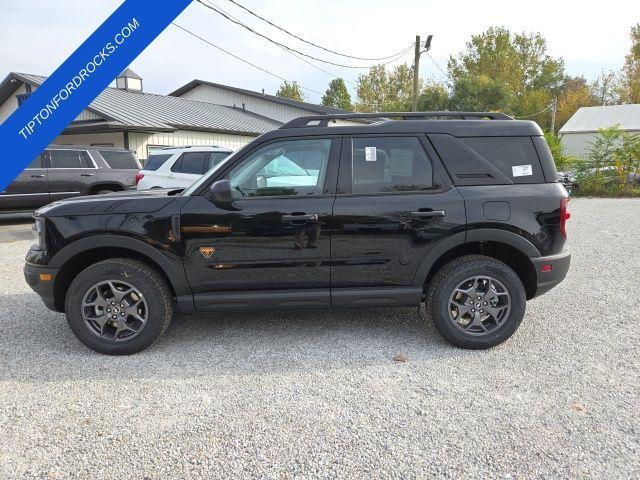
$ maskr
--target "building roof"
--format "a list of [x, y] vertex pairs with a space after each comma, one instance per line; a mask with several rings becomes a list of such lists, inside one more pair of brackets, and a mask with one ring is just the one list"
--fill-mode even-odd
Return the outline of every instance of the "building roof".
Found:
[[244, 89], [202, 80], [195, 79], [174, 91], [168, 95], [179, 97], [185, 93], [201, 85], [206, 85], [253, 97], [267, 100], [276, 103], [302, 109], [317, 114], [350, 113], [344, 110], [331, 107], [293, 100], [285, 98]]
[[127, 68], [117, 77], [125, 77], [138, 79], [142, 80], [142, 76], [141, 78], [139, 75], [129, 68]]
[[622, 130], [633, 131], [640, 131], [640, 104], [627, 104], [623, 105], [600, 106], [590, 107], [583, 107], [578, 110], [559, 131], [559, 134], [596, 132], [599, 129], [619, 125]]
[[[178, 129], [210, 131], [246, 135], [258, 135], [279, 127], [281, 123], [274, 120], [242, 109], [168, 96], [139, 92], [135, 92], [109, 87], [102, 92], [86, 109], [101, 117], [101, 120], [75, 122], [68, 126], [66, 133], [82, 131], [95, 131], [107, 129], [136, 131], [174, 131]], [[19, 87], [19, 81], [38, 86], [45, 81], [46, 77], [29, 74], [11, 73], [0, 85], [0, 103], [4, 102]]]

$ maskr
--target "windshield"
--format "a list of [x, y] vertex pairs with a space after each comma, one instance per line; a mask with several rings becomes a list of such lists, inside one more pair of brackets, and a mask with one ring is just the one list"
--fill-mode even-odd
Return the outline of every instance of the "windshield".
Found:
[[228, 155], [225, 159], [218, 160], [216, 164], [196, 181], [187, 188], [181, 192], [181, 196], [189, 196], [193, 194], [202, 185], [207, 182], [210, 177], [216, 173], [216, 171], [226, 164], [229, 160], [235, 156], [234, 152], [230, 154], [224, 152], [224, 155]]

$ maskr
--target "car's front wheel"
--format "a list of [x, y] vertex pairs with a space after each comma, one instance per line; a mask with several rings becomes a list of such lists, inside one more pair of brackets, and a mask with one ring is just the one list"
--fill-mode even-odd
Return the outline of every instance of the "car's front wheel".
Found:
[[442, 267], [434, 276], [427, 291], [426, 300], [427, 314], [430, 314], [439, 333], [454, 346], [470, 349], [485, 349], [493, 347], [505, 341], [516, 331], [522, 320], [525, 312], [526, 298], [524, 287], [518, 275], [505, 263], [490, 257], [479, 255], [467, 255], [453, 260]]
[[114, 258], [99, 262], [88, 267], [75, 277], [66, 294], [65, 309], [68, 324], [77, 338], [90, 348], [101, 353], [115, 355], [136, 353], [151, 345], [167, 328], [173, 316], [173, 301], [169, 288], [161, 275], [145, 263], [125, 258]]

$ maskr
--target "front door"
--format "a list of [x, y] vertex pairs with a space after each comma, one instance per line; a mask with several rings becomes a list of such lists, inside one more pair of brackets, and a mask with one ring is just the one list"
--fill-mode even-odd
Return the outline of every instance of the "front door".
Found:
[[27, 211], [34, 210], [49, 203], [49, 195], [47, 174], [47, 170], [43, 162], [43, 155], [38, 155], [31, 163], [4, 191], [0, 193], [0, 212], [14, 211], [23, 210]]
[[344, 137], [341, 157], [338, 194], [334, 206], [334, 228], [332, 236], [332, 289], [334, 306], [348, 305], [359, 300], [351, 294], [354, 289], [410, 287], [419, 265], [434, 244], [447, 236], [465, 229], [465, 211], [463, 199], [457, 190], [451, 187], [426, 137], [418, 135], [410, 136], [366, 136]]
[[233, 206], [224, 209], [214, 205], [207, 195], [194, 196], [183, 208], [181, 216], [181, 234], [185, 247], [185, 267], [198, 310], [214, 310], [222, 306], [242, 308], [261, 306], [297, 306], [330, 305], [330, 237], [331, 215], [335, 194], [340, 137], [315, 137], [292, 140], [275, 140], [257, 147], [244, 156], [232, 162], [217, 174], [216, 180], [225, 178], [230, 181], [235, 199]]

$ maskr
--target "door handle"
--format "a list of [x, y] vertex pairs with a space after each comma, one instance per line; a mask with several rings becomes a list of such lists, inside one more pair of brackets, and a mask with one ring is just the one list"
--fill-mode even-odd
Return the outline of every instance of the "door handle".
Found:
[[32, 178], [43, 178], [46, 176], [43, 174], [34, 174], [29, 176]]
[[282, 216], [282, 221], [285, 222], [311, 221], [317, 221], [320, 215], [313, 213], [315, 214], [290, 214], [292, 215], [284, 214]]
[[411, 218], [425, 218], [444, 217], [447, 213], [443, 210], [426, 210], [424, 211], [411, 211], [409, 215], [410, 215]]
[[91, 177], [94, 175], [91, 173], [82, 173], [81, 176], [84, 177]]

